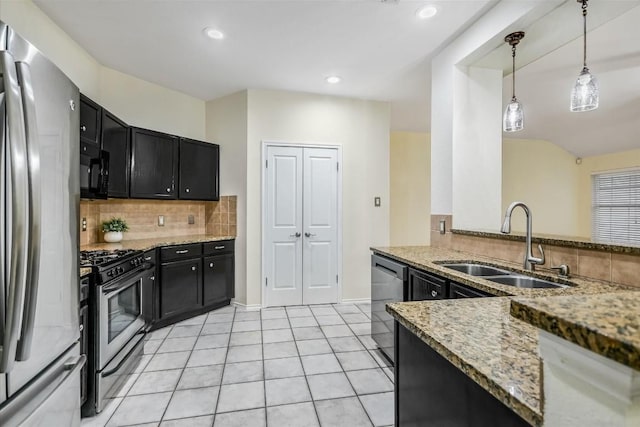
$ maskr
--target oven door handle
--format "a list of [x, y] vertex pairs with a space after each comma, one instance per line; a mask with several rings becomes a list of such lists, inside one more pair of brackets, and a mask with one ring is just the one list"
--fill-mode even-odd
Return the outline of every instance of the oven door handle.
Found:
[[113, 295], [129, 287], [132, 283], [137, 282], [143, 278], [144, 276], [150, 269], [144, 269], [128, 276], [124, 276], [117, 279], [122, 283], [114, 285], [108, 285], [102, 287], [102, 294], [106, 297]]
[[[134, 336], [123, 350], [105, 368], [102, 374], [102, 377], [107, 377], [116, 373], [119, 372], [122, 367], [128, 360], [129, 356], [139, 345], [143, 344], [145, 335], [146, 333], [143, 331]], [[116, 366], [112, 368], [111, 367], [114, 363]]]

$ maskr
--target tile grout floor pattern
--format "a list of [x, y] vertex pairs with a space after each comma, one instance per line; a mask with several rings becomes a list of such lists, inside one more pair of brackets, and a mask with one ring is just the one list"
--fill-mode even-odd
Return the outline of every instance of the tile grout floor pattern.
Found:
[[251, 311], [238, 307], [228, 306], [152, 332], [145, 344], [145, 353], [139, 367], [119, 393], [98, 417], [83, 419], [82, 427], [200, 427], [359, 426], [385, 426], [393, 424], [393, 371], [370, 337], [370, 304], [329, 304], [321, 305], [280, 307]]

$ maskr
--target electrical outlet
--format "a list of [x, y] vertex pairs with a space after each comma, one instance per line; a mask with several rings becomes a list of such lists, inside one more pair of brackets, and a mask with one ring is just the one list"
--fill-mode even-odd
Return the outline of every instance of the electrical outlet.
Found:
[[159, 215], [158, 218], [158, 226], [163, 226], [165, 225], [164, 216], [165, 215]]
[[441, 219], [439, 222], [439, 230], [440, 234], [445, 234], [446, 232], [446, 221], [445, 219]]
[[188, 215], [188, 224], [195, 224], [194, 215]]
[[379, 197], [374, 197], [374, 206], [376, 207], [380, 207], [381, 205], [381, 198]]
[[82, 218], [81, 227], [83, 232], [86, 231], [87, 231], [87, 222], [86, 217], [84, 217]]

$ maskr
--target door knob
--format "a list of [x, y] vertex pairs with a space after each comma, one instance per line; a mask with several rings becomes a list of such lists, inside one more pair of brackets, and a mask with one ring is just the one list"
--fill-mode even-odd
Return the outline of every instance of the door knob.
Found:
[[301, 236], [301, 233], [299, 232], [294, 233], [296, 234], [291, 234], [290, 237], [295, 237], [297, 238]]
[[305, 236], [308, 237], [315, 237], [316, 235], [317, 234], [308, 233], [310, 232], [305, 232]]

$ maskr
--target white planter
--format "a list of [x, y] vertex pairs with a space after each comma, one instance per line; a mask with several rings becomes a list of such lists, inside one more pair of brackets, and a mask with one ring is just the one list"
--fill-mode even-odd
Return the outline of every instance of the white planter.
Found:
[[105, 232], [104, 234], [104, 238], [105, 242], [112, 243], [120, 242], [121, 241], [123, 237], [123, 233], [121, 232]]

